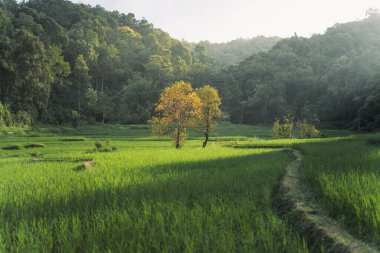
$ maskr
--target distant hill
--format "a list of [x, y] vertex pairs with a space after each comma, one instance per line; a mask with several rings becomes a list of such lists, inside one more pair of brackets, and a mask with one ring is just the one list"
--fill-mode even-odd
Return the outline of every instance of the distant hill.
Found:
[[266, 52], [270, 50], [277, 42], [282, 39], [279, 37], [270, 37], [259, 36], [249, 39], [245, 39], [241, 38], [225, 43], [212, 43], [208, 41], [202, 41], [196, 44], [204, 47], [208, 55], [216, 59], [217, 62], [224, 66], [233, 65], [237, 64], [247, 58], [253, 54], [261, 52]]

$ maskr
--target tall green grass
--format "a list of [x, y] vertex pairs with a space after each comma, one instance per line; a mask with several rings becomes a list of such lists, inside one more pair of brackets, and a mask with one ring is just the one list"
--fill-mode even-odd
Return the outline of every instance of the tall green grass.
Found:
[[327, 145], [322, 143], [304, 144], [299, 146], [305, 156], [304, 167], [304, 171], [315, 193], [315, 197], [319, 200], [328, 211], [330, 215], [345, 225], [347, 229], [362, 239], [375, 244], [380, 248], [380, 150], [379, 146], [369, 145], [365, 136], [359, 136], [354, 138], [332, 142]]
[[[34, 142], [47, 144], [45, 148], [33, 150], [0, 151], [0, 251], [9, 252], [309, 252], [303, 239], [289, 228], [285, 222], [278, 218], [272, 209], [273, 194], [286, 166], [292, 160], [288, 154], [272, 149], [233, 149], [212, 141], [207, 149], [201, 149], [201, 140], [190, 140], [186, 147], [180, 150], [173, 149], [170, 142], [145, 140], [147, 129], [136, 126], [123, 135], [122, 129], [109, 129], [109, 134], [99, 135], [90, 131], [85, 140], [78, 142], [62, 141], [62, 135], [34, 137], [8, 137], [2, 139], [1, 146]], [[112, 153], [87, 153], [93, 147], [95, 139], [111, 137], [119, 151]], [[94, 159], [95, 169], [82, 171], [75, 170], [80, 164], [79, 159]], [[47, 161], [41, 162], [31, 160], [36, 154]], [[85, 136], [80, 129], [78, 135]]]

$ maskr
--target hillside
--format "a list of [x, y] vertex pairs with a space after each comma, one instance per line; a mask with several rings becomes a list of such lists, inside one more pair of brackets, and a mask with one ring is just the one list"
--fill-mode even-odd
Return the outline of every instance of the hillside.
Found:
[[356, 119], [355, 127], [369, 129], [380, 126], [378, 112], [371, 109], [372, 100], [379, 101], [377, 93], [371, 94], [380, 84], [380, 15], [375, 11], [370, 12], [365, 20], [335, 25], [322, 34], [306, 38], [296, 36], [286, 39], [258, 37], [248, 40], [239, 39], [228, 43], [216, 44], [202, 42], [196, 45], [171, 38], [168, 33], [156, 28], [145, 19], [139, 21], [134, 15], [107, 11], [99, 6], [93, 7], [64, 0], [32, 0], [20, 3], [9, 0], [0, 2], [0, 101], [12, 114], [30, 115], [33, 121], [54, 124], [68, 123], [74, 120], [91, 123], [98, 122], [121, 123], [146, 123], [153, 115], [153, 107], [163, 89], [176, 81], [182, 80], [192, 83], [195, 88], [205, 84], [210, 84], [218, 88], [222, 98], [224, 111], [231, 116], [232, 122], [247, 123], [271, 123], [274, 119], [289, 114], [297, 119], [318, 118], [323, 121], [339, 122], [340, 126], [351, 127], [351, 123]]
[[[305, 38], [295, 36], [291, 38], [281, 40], [269, 52], [255, 54], [243, 61], [237, 66], [225, 70], [217, 77], [221, 84], [228, 84], [229, 88], [224, 94], [230, 93], [229, 102], [229, 111], [234, 121], [247, 123], [270, 122], [276, 117], [289, 114], [299, 119], [317, 116], [323, 121], [329, 121], [342, 122], [342, 126], [358, 117], [358, 110], [365, 104], [369, 95], [380, 86], [380, 15], [375, 12], [362, 21], [357, 21], [344, 24], [338, 24], [330, 28], [323, 34]], [[368, 100], [367, 102], [366, 114], [361, 115], [361, 127], [366, 127], [367, 122], [373, 121], [374, 114], [368, 112]]]
[[245, 39], [241, 38], [229, 42], [223, 43], [212, 43], [208, 41], [203, 41], [196, 44], [202, 46], [205, 48], [207, 54], [216, 59], [217, 62], [222, 66], [235, 65], [252, 55], [261, 52], [266, 52], [270, 50], [281, 38], [277, 37], [270, 37], [259, 36], [249, 39]]

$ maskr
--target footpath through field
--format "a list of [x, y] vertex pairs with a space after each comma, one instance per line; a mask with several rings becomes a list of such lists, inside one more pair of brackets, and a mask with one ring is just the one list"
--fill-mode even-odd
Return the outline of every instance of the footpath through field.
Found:
[[320, 206], [315, 202], [309, 189], [305, 182], [305, 178], [300, 171], [303, 161], [303, 157], [300, 151], [293, 149], [286, 149], [287, 152], [291, 152], [295, 159], [287, 168], [285, 176], [282, 180], [278, 196], [277, 207], [278, 211], [282, 218], [292, 223], [298, 231], [307, 237], [310, 242], [321, 245], [327, 252], [350, 252], [354, 253], [375, 252], [380, 252], [363, 242], [355, 238], [346, 231], [334, 220], [328, 217]]

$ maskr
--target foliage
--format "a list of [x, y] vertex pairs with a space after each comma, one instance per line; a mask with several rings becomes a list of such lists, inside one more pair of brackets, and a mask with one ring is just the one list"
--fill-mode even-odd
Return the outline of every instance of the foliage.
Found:
[[95, 149], [93, 149], [97, 152], [112, 152], [117, 150], [117, 148], [112, 142], [109, 138], [107, 141], [103, 142], [99, 140], [98, 139], [95, 143]]
[[6, 146], [1, 149], [5, 150], [18, 150], [22, 149], [22, 146], [18, 144], [14, 144], [12, 145]]
[[14, 121], [16, 125], [20, 127], [31, 126], [32, 124], [32, 118], [30, 114], [28, 112], [24, 111], [19, 111], [14, 117]]
[[25, 149], [36, 148], [42, 148], [46, 147], [46, 145], [41, 143], [32, 143], [30, 144], [25, 144], [24, 147]]
[[291, 139], [292, 137], [294, 122], [293, 116], [287, 115], [285, 116], [284, 116], [282, 121], [281, 121], [278, 119], [274, 122], [272, 132], [273, 130], [273, 137], [277, 139], [282, 139], [289, 138]]
[[180, 80], [193, 81], [199, 77], [208, 78], [209, 66], [210, 61], [209, 57], [194, 49], [189, 43], [173, 39], [166, 33], [144, 20], [137, 20], [133, 14], [126, 15], [116, 12], [108, 12], [99, 6], [95, 7], [64, 1], [33, 0], [22, 2], [15, 2], [11, 0], [12, 4], [1, 3], [0, 24], [0, 100], [6, 102], [11, 112], [15, 114], [19, 111], [28, 112], [34, 121], [55, 124], [73, 123], [71, 111], [77, 111], [81, 116], [81, 120], [95, 122], [146, 123], [150, 118], [160, 92], [170, 83]]
[[13, 120], [13, 116], [12, 115], [6, 106], [4, 106], [0, 101], [0, 127], [8, 127], [13, 125], [14, 124]]
[[[373, 12], [364, 20], [335, 25], [328, 29], [324, 34], [314, 35], [309, 38], [303, 38], [296, 35], [290, 38], [281, 40], [268, 52], [255, 54], [242, 61], [236, 66], [230, 67], [220, 72], [211, 83], [217, 82], [223, 89], [219, 88], [224, 105], [228, 106], [226, 110], [231, 116], [232, 121], [238, 123], [262, 123], [271, 122], [282, 115], [289, 114], [293, 115], [298, 119], [307, 118], [306, 114], [318, 114], [322, 122], [331, 121], [352, 121], [358, 117], [358, 109], [364, 105], [367, 98], [373, 91], [379, 87], [380, 49], [380, 41], [376, 38], [380, 37], [380, 13]], [[369, 114], [370, 119], [363, 116], [362, 128], [366, 126], [366, 121], [375, 122]], [[368, 107], [368, 112], [373, 111], [375, 116], [379, 107]]]
[[11, 113], [7, 106], [3, 105], [0, 101], [0, 128], [13, 127], [19, 127], [23, 128], [31, 126], [32, 122], [32, 120], [31, 116], [28, 112], [22, 111], [17, 112], [17, 114], [15, 115]]
[[358, 116], [356, 120], [355, 122], [354, 120], [354, 130], [362, 130], [371, 131], [375, 129], [380, 128], [380, 112], [379, 108], [380, 104], [380, 88], [376, 88], [366, 99], [364, 105], [359, 108], [358, 112]]
[[153, 132], [160, 135], [166, 135], [171, 134], [176, 148], [180, 148], [183, 144], [186, 138], [186, 131], [188, 127], [197, 127], [199, 116], [200, 118], [202, 107], [202, 102], [190, 84], [183, 81], [180, 81], [169, 87], [165, 88], [160, 97], [159, 103], [157, 104], [155, 109], [157, 116], [153, 117], [151, 121], [153, 124]]
[[80, 113], [78, 111], [72, 110], [71, 113], [71, 123], [73, 128], [77, 128], [79, 124], [80, 120]]
[[226, 43], [212, 43], [208, 41], [202, 41], [197, 44], [204, 47], [207, 54], [214, 58], [221, 67], [224, 67], [237, 64], [254, 54], [261, 52], [266, 52], [270, 50], [280, 39], [279, 37], [269, 37], [259, 36], [249, 39], [239, 38]]
[[298, 122], [297, 126], [298, 128], [298, 138], [304, 139], [307, 138], [318, 138], [321, 136], [320, 132], [316, 127], [315, 125], [305, 120]]
[[[193, 44], [171, 38], [166, 32], [156, 28], [145, 19], [139, 20], [132, 14], [127, 15], [116, 12], [108, 12], [99, 6], [93, 7], [61, 0], [57, 1], [40, 0], [18, 1], [9, 0], [0, 2], [0, 101], [7, 105], [7, 110], [13, 115], [23, 112], [30, 114], [19, 115], [21, 123], [38, 122], [53, 124], [72, 123], [75, 127], [80, 123], [72, 118], [72, 111], [79, 113], [81, 120], [89, 122], [116, 123], [146, 123], [154, 113], [154, 107], [162, 90], [172, 83], [182, 80], [191, 83], [197, 88], [206, 83], [211, 83], [218, 90], [223, 101], [222, 109], [234, 123], [267, 123], [288, 113], [299, 119], [308, 119], [308, 115], [318, 114], [323, 122], [331, 121], [350, 122], [356, 119], [356, 128], [367, 130], [376, 129], [380, 124], [380, 114], [375, 107], [366, 106], [366, 101], [378, 96], [373, 92], [379, 87], [380, 49], [380, 14], [372, 10], [364, 20], [332, 26], [323, 34], [305, 38], [295, 36], [286, 39], [257, 37], [250, 40], [239, 39], [228, 43], [213, 44], [206, 41]], [[1, 117], [0, 125], [13, 125], [9, 118]]]
[[205, 148], [208, 142], [209, 134], [214, 128], [216, 124], [216, 120], [220, 119], [222, 115], [220, 108], [221, 103], [222, 103], [217, 89], [214, 88], [209, 85], [205, 85], [202, 88], [196, 89], [196, 93], [201, 101], [201, 112], [199, 116], [198, 123], [197, 122], [198, 127], [205, 135], [205, 141], [202, 146]]

